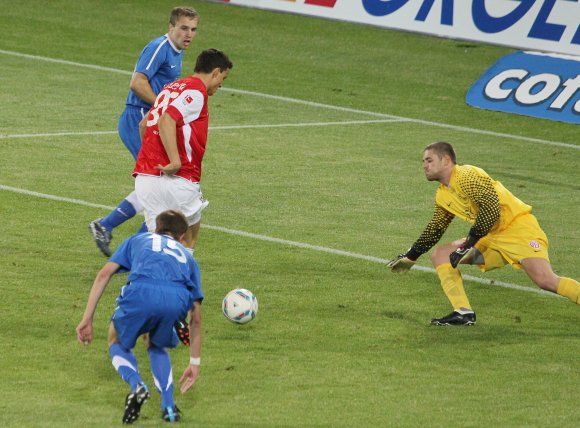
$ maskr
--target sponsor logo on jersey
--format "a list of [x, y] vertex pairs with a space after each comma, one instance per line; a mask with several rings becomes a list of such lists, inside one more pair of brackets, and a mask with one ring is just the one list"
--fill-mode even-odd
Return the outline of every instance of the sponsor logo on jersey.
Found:
[[193, 98], [189, 95], [188, 95], [184, 97], [184, 104], [191, 104], [193, 102]]
[[503, 57], [486, 72], [469, 90], [466, 97], [466, 102], [472, 106], [492, 110], [525, 115], [570, 123], [580, 124], [580, 57], [518, 52]]
[[540, 250], [541, 246], [539, 242], [537, 240], [533, 240], [529, 242], [530, 247], [537, 251], [538, 250]]

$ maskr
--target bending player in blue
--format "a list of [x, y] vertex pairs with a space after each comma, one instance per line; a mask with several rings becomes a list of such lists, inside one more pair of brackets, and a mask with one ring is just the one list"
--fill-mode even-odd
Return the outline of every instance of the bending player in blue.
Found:
[[[132, 155], [136, 159], [141, 146], [141, 140], [139, 132], [139, 123], [149, 110], [161, 90], [165, 85], [178, 79], [181, 74], [183, 50], [188, 48], [196, 35], [199, 17], [196, 11], [189, 7], [176, 7], [171, 11], [168, 33], [153, 40], [144, 47], [138, 59], [131, 80], [125, 108], [119, 119], [118, 128], [119, 135], [122, 141]], [[133, 191], [113, 210], [106, 217], [92, 221], [89, 225], [89, 229], [95, 242], [102, 253], [108, 257], [112, 254], [109, 246], [112, 239], [112, 230], [144, 210]], [[146, 231], [144, 224], [140, 231]]]
[[108, 334], [109, 355], [116, 370], [125, 382], [130, 385], [131, 391], [126, 397], [123, 423], [133, 423], [139, 416], [141, 407], [150, 397], [149, 389], [141, 377], [137, 360], [132, 350], [139, 336], [148, 333], [150, 365], [156, 386], [161, 395], [162, 419], [169, 422], [180, 421], [181, 413], [175, 404], [171, 361], [166, 348], [175, 348], [179, 342], [174, 326], [175, 322], [189, 314], [189, 330], [191, 339], [189, 363], [180, 380], [180, 390], [183, 394], [192, 387], [199, 375], [201, 346], [201, 305], [203, 294], [201, 289], [199, 268], [191, 253], [180, 242], [188, 228], [187, 221], [181, 212], [169, 210], [157, 216], [155, 233], [136, 234], [124, 241], [96, 276], [90, 292], [83, 317], [76, 329], [78, 341], [87, 346], [93, 339], [93, 318], [97, 305], [113, 274], [129, 271], [127, 284], [121, 288], [116, 307], [111, 319]]

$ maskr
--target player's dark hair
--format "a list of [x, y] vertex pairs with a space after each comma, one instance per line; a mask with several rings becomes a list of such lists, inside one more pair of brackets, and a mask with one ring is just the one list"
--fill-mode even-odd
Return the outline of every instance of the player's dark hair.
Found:
[[156, 228], [155, 232], [158, 234], [162, 234], [169, 235], [178, 240], [188, 229], [188, 224], [186, 218], [181, 212], [174, 210], [168, 210], [159, 214], [156, 218]]
[[199, 16], [196, 10], [190, 7], [184, 6], [179, 7], [175, 7], [171, 12], [169, 23], [173, 26], [175, 26], [180, 17], [184, 16], [193, 19]]
[[449, 156], [453, 163], [456, 164], [456, 156], [455, 152], [453, 148], [450, 143], [439, 141], [441, 142], [435, 142], [425, 147], [424, 151], [430, 150], [436, 154], [441, 158], [444, 156]]
[[205, 50], [201, 52], [197, 58], [196, 63], [194, 70], [195, 73], [211, 73], [214, 69], [218, 68], [222, 72], [233, 68], [233, 64], [225, 53], [217, 49], [211, 48]]

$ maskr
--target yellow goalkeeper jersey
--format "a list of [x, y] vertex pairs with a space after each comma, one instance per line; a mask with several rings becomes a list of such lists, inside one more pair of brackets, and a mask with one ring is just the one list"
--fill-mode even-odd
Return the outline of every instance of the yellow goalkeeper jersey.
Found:
[[471, 165], [455, 165], [448, 187], [442, 184], [438, 187], [436, 194], [436, 204], [450, 213], [472, 224], [478, 223], [482, 236], [492, 231], [502, 230], [510, 224], [516, 216], [532, 212], [532, 207], [516, 197], [498, 181], [494, 180], [482, 169]]
[[490, 233], [503, 230], [518, 216], [531, 212], [532, 207], [521, 201], [510, 192], [498, 181], [492, 180], [485, 171], [477, 167], [469, 165], [455, 165], [448, 186], [441, 184], [436, 191], [434, 215], [418, 239], [412, 246], [410, 250], [416, 257], [428, 251], [439, 241], [453, 219], [458, 217], [472, 224], [469, 234], [478, 239]]

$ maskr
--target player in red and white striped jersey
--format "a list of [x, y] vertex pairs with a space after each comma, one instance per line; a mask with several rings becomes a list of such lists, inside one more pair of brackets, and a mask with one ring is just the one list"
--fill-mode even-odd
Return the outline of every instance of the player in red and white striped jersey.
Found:
[[226, 54], [216, 49], [207, 49], [198, 56], [193, 75], [166, 85], [156, 98], [155, 103], [140, 125], [142, 136], [142, 146], [132, 175], [136, 177], [135, 188], [139, 201], [143, 204], [146, 223], [150, 231], [155, 230], [155, 219], [158, 214], [168, 209], [176, 209], [184, 213], [190, 226], [185, 238], [185, 246], [193, 250], [198, 236], [202, 210], [207, 206], [200, 189], [202, 162], [207, 140], [208, 128], [208, 97], [215, 94], [234, 66]]

